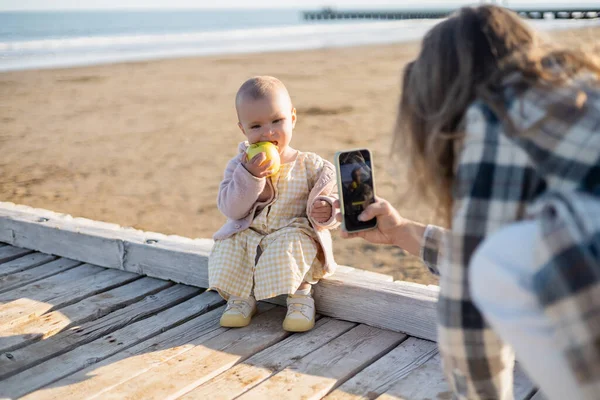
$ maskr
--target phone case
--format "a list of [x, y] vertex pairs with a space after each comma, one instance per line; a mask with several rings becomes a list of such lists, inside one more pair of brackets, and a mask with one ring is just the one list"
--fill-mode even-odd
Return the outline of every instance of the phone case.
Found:
[[[371, 161], [371, 171], [373, 186], [373, 194], [376, 198], [376, 195], [374, 165], [372, 154], [370, 150], [365, 148], [357, 148], [341, 151], [336, 152], [334, 158], [334, 162], [336, 170], [336, 177], [338, 190], [340, 209], [342, 216], [342, 220], [341, 225], [344, 230], [347, 230], [345, 225], [344, 210], [343, 189], [341, 173], [340, 161], [339, 159], [341, 154], [356, 151], [368, 151]], [[362, 229], [358, 229], [347, 232], [352, 233], [359, 232], [373, 229], [377, 227], [377, 221], [373, 227], [366, 227]]]

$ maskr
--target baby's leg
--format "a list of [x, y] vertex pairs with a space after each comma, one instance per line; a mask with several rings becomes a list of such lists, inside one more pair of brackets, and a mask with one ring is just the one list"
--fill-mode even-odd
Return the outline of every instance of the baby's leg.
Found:
[[318, 248], [316, 243], [311, 236], [299, 229], [287, 228], [265, 237], [262, 243], [264, 251], [261, 255], [257, 264], [255, 278], [255, 294], [258, 299], [272, 297], [283, 294], [287, 294], [288, 313], [283, 323], [283, 328], [288, 331], [295, 332], [303, 332], [313, 328], [315, 321], [315, 310], [314, 301], [311, 294], [311, 283], [316, 282], [313, 278], [313, 267], [317, 261]]
[[216, 241], [209, 257], [208, 267], [209, 279], [209, 288], [216, 290], [226, 299], [231, 295], [244, 298], [248, 298], [251, 294], [253, 285], [253, 270], [254, 260], [256, 256], [256, 247], [259, 242], [250, 235], [246, 234], [247, 230], [225, 239]]
[[255, 281], [254, 293], [257, 299], [260, 300], [277, 296], [295, 294], [304, 282], [312, 282], [311, 268], [316, 258], [317, 252], [317, 245], [309, 235], [298, 229], [283, 229], [265, 237], [261, 243], [263, 251], [256, 265], [254, 277]]
[[222, 297], [228, 300], [227, 306], [221, 318], [221, 326], [228, 327], [238, 327], [247, 326], [256, 311], [256, 302], [252, 294], [254, 261], [256, 257], [256, 250], [260, 238], [254, 238], [252, 234], [248, 234], [244, 231], [229, 238], [216, 241], [209, 259], [209, 284], [211, 289], [217, 290]]

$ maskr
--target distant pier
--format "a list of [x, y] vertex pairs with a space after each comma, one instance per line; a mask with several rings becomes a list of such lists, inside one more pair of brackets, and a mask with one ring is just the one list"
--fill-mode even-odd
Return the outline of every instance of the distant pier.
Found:
[[[415, 9], [395, 10], [379, 10], [375, 11], [363, 10], [356, 10], [340, 11], [330, 8], [326, 8], [318, 11], [303, 11], [303, 18], [306, 20], [340, 20], [363, 19], [388, 20], [419, 19], [437, 19], [447, 17], [457, 9], [427, 9], [419, 10]], [[549, 18], [560, 19], [589, 19], [600, 18], [600, 6], [578, 7], [572, 7], [567, 6], [559, 8], [549, 7], [545, 8], [541, 7], [537, 8], [521, 8], [515, 7], [510, 9], [516, 12], [524, 18], [535, 19]]]

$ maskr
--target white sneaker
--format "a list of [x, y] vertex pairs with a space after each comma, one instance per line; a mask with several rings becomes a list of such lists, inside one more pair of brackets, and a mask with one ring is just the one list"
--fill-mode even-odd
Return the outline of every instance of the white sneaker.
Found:
[[220, 325], [223, 327], [244, 327], [249, 325], [252, 317], [256, 312], [256, 299], [252, 295], [248, 298], [243, 298], [235, 296], [230, 296], [225, 311], [224, 311], [220, 320]]
[[287, 297], [287, 313], [283, 323], [283, 329], [289, 332], [304, 332], [312, 329], [315, 324], [315, 309], [314, 300], [311, 295], [292, 294]]

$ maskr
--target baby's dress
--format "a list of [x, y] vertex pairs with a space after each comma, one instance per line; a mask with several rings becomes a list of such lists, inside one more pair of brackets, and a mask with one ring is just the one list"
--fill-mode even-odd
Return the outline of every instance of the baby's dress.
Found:
[[295, 161], [281, 165], [280, 171], [271, 177], [276, 194], [275, 200], [257, 214], [249, 228], [225, 239], [216, 241], [209, 259], [209, 279], [210, 287], [219, 291], [222, 296], [227, 298], [231, 295], [247, 298], [253, 293], [257, 300], [294, 293], [302, 282], [316, 283], [324, 274], [322, 265], [317, 256], [319, 249], [317, 236], [308, 219], [306, 212], [308, 197], [311, 189], [314, 185], [323, 162], [315, 153], [299, 153]]

